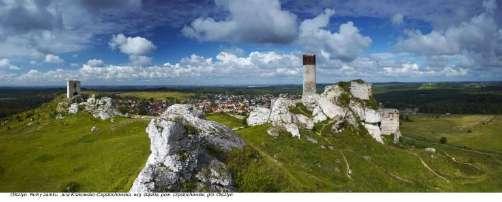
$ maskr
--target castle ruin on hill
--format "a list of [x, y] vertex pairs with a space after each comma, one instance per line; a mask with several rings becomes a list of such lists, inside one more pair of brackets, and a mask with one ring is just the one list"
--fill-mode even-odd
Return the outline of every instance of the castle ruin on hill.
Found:
[[303, 57], [304, 78], [303, 85], [303, 94], [304, 96], [308, 96], [316, 93], [316, 64], [315, 55], [313, 54], [304, 54]]
[[[381, 108], [377, 110], [376, 114], [379, 118], [375, 119], [379, 121], [369, 121], [363, 125], [371, 132], [379, 133], [382, 135], [388, 135], [395, 134], [397, 139], [399, 136], [399, 110], [391, 108]], [[303, 66], [304, 70], [303, 83], [303, 90], [302, 99], [308, 100], [314, 95], [316, 95], [316, 58], [315, 54], [303, 54]], [[349, 90], [352, 97], [365, 101], [372, 99], [372, 85], [361, 80], [354, 80], [350, 82], [350, 86]], [[374, 125], [377, 125], [380, 130], [375, 132], [376, 131], [371, 131]], [[363, 116], [368, 116], [367, 114], [371, 114], [370, 110], [366, 110], [366, 114]]]
[[67, 83], [67, 96], [65, 96], [69, 99], [73, 99], [71, 98], [81, 95], [80, 81], [76, 80], [68, 80]]

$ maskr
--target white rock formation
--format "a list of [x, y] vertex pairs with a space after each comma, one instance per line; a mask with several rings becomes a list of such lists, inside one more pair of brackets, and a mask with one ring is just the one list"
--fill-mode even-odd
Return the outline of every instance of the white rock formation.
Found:
[[[272, 101], [270, 113], [268, 120], [275, 128], [267, 131], [270, 135], [275, 136], [279, 134], [278, 129], [284, 129], [289, 132], [292, 136], [300, 138], [299, 128], [312, 129], [316, 123], [320, 123], [329, 119], [333, 124], [332, 131], [336, 133], [341, 132], [347, 123], [353, 126], [363, 125], [371, 136], [378, 142], [383, 143], [382, 135], [387, 135], [388, 131], [392, 131], [395, 136], [394, 142], [397, 142], [400, 134], [398, 128], [399, 128], [398, 119], [394, 118], [399, 116], [397, 112], [386, 110], [375, 110], [366, 106], [365, 100], [369, 100], [372, 94], [371, 85], [367, 83], [353, 80], [350, 84], [350, 92], [345, 92], [344, 88], [338, 85], [334, 85], [326, 86], [324, 92], [320, 94], [303, 95], [301, 100], [295, 101], [284, 98], [279, 98]], [[248, 125], [260, 125], [267, 122], [267, 109], [261, 108], [252, 112], [248, 118]], [[302, 114], [296, 114], [289, 112], [289, 108], [300, 102], [313, 112], [311, 118]], [[349, 93], [348, 97], [350, 101], [347, 106], [340, 106], [340, 99], [344, 93]], [[379, 125], [383, 124], [385, 130]], [[387, 115], [382, 118], [383, 114]]]
[[331, 102], [336, 103], [337, 100], [344, 91], [339, 85], [328, 85], [330, 86], [326, 86], [323, 93], [322, 92], [321, 97], [324, 97], [331, 101]]
[[93, 126], [90, 130], [90, 132], [94, 134], [97, 130], [96, 126]]
[[299, 129], [297, 125], [293, 123], [287, 123], [283, 125], [281, 125], [282, 128], [283, 126], [285, 130], [290, 133], [292, 137], [296, 137], [296, 138], [300, 139], [300, 134]]
[[271, 112], [270, 109], [263, 107], [256, 107], [250, 114], [246, 121], [249, 126], [261, 125], [266, 123], [269, 122], [270, 112]]
[[362, 120], [366, 119], [365, 118], [365, 111], [364, 107], [362, 103], [351, 100], [349, 104], [349, 108], [354, 112], [356, 116]]
[[[130, 192], [151, 192], [174, 191], [232, 191], [233, 189], [231, 177], [225, 165], [207, 151], [209, 148], [224, 151], [228, 151], [234, 148], [242, 148], [244, 144], [243, 140], [233, 133], [231, 129], [211, 121], [202, 119], [202, 113], [189, 105], [181, 105], [177, 104], [168, 108], [165, 113], [158, 118], [152, 119], [146, 130], [151, 141], [150, 149], [151, 153], [144, 168], [142, 170], [131, 188]], [[196, 183], [196, 190], [182, 190], [186, 183]]]
[[300, 127], [308, 129], [313, 129], [314, 125], [314, 123], [312, 119], [302, 114], [296, 114], [296, 117], [297, 123]]
[[367, 123], [377, 123], [381, 122], [381, 117], [379, 112], [373, 109], [366, 108], [364, 111], [364, 121]]
[[369, 100], [369, 99], [372, 94], [372, 88], [370, 84], [366, 83], [365, 82], [361, 83], [357, 81], [351, 81], [350, 84], [350, 93], [351, 93], [353, 97], [363, 100]]
[[84, 106], [86, 111], [87, 111], [92, 114], [95, 118], [99, 118], [103, 120], [105, 120], [120, 114], [116, 108], [114, 106], [111, 98], [109, 97], [103, 97], [97, 100], [93, 94], [91, 97], [87, 99], [87, 101], [82, 103]]
[[383, 140], [381, 134], [380, 128], [376, 125], [365, 123], [364, 122], [364, 127], [366, 128], [368, 132], [377, 142], [382, 143], [383, 143]]
[[286, 123], [291, 123], [295, 122], [295, 116], [290, 112], [289, 111], [289, 107], [293, 106], [294, 102], [286, 98], [277, 98], [273, 103], [271, 107], [270, 121], [271, 121], [273, 125], [280, 125]]
[[78, 112], [79, 107], [77, 103], [72, 103], [68, 109], [68, 111], [70, 114], [74, 114]]
[[293, 137], [294, 137], [300, 138], [299, 127], [296, 125], [297, 121], [297, 116], [289, 111], [289, 107], [293, 106], [296, 103], [286, 98], [277, 98], [273, 103], [271, 109], [270, 117], [270, 121], [274, 127], [282, 128], [289, 132]]
[[313, 120], [314, 124], [317, 123], [327, 120], [328, 118], [324, 113], [321, 108], [322, 107], [316, 106], [315, 106], [313, 110], [313, 112], [312, 117], [313, 115]]
[[337, 105], [333, 102], [331, 102], [329, 98], [321, 96], [318, 101], [318, 104], [320, 108], [321, 108], [323, 112], [328, 118], [338, 120], [344, 118], [347, 112], [347, 109], [344, 108]]
[[431, 147], [427, 147], [429, 148], [425, 148], [424, 151], [431, 153], [435, 153], [436, 151], [436, 149]]

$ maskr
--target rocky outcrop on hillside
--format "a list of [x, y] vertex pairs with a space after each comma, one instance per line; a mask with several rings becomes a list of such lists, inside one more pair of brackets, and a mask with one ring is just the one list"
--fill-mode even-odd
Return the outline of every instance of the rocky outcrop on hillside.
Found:
[[95, 118], [99, 118], [103, 120], [109, 119], [110, 118], [116, 115], [120, 115], [120, 114], [114, 105], [112, 101], [112, 98], [108, 97], [106, 97], [96, 98], [94, 94], [85, 101], [79, 104], [83, 105], [85, 110], [92, 114]]
[[223, 152], [227, 152], [236, 148], [242, 148], [245, 143], [230, 129], [217, 123], [203, 119], [203, 113], [190, 105], [175, 104], [171, 106], [159, 117], [151, 120], [146, 130], [151, 142], [150, 148], [151, 152], [145, 166], [135, 181], [130, 192], [151, 192], [174, 191], [230, 191], [234, 190], [232, 178], [225, 164], [218, 159], [218, 153]]
[[262, 107], [257, 107], [252, 111], [247, 119], [247, 124], [251, 126], [257, 125], [261, 125], [266, 123], [269, 121], [270, 113], [270, 109]]
[[114, 116], [121, 115], [114, 104], [112, 98], [106, 97], [97, 98], [93, 95], [84, 101], [84, 97], [80, 96], [76, 99], [66, 100], [58, 103], [56, 111], [58, 113], [57, 118], [62, 119], [66, 113], [73, 114], [78, 113], [81, 109], [89, 113], [94, 117], [104, 120], [108, 119]]
[[[286, 98], [279, 98], [273, 101], [270, 110], [263, 108], [258, 108], [254, 111], [250, 113], [250, 117], [247, 119], [248, 125], [258, 125], [270, 122], [275, 129], [268, 130], [271, 135], [277, 135], [276, 131], [285, 130], [294, 137], [301, 138], [300, 129], [313, 129], [315, 124], [328, 121], [332, 124], [332, 131], [336, 133], [341, 132], [346, 125], [351, 125], [356, 127], [363, 126], [371, 136], [378, 142], [383, 143], [382, 135], [388, 135], [389, 133], [382, 134], [382, 124], [388, 124], [389, 122], [382, 122], [382, 114], [372, 97], [371, 85], [362, 81], [353, 81], [349, 82], [341, 82], [335, 85], [326, 86], [323, 93], [304, 96], [301, 100], [290, 100]], [[297, 107], [299, 103], [309, 110], [300, 113], [293, 113], [291, 109]], [[391, 134], [400, 135], [398, 129]], [[258, 115], [263, 118], [256, 121]], [[271, 113], [267, 114], [268, 110]]]

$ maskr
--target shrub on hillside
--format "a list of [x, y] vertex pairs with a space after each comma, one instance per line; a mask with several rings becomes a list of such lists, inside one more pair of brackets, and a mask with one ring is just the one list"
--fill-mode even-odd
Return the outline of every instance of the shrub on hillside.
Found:
[[441, 137], [439, 141], [441, 144], [446, 144], [447, 142], [447, 138], [445, 137]]

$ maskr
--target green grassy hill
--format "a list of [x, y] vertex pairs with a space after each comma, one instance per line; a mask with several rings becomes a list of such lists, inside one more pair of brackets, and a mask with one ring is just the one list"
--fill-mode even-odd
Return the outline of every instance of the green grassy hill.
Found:
[[439, 142], [440, 137], [446, 137], [448, 142], [453, 145], [468, 147], [473, 149], [490, 151], [502, 153], [502, 115], [427, 115], [423, 115], [419, 115], [411, 116], [410, 121], [401, 122], [401, 131], [410, 137], [428, 140], [426, 141]]
[[[383, 145], [376, 142], [359, 129], [349, 128], [340, 134], [332, 134], [326, 129], [329, 123], [317, 126], [313, 132], [302, 131], [302, 141], [285, 134], [275, 138], [266, 134], [267, 126], [246, 127], [237, 131], [248, 143], [246, 150], [235, 152], [227, 158], [227, 162], [233, 170], [239, 191], [253, 192], [257, 191], [330, 192], [334, 191], [351, 192], [399, 192], [404, 191], [408, 192], [423, 191], [431, 192], [474, 191], [502, 191], [502, 155], [494, 152], [462, 148], [447, 144], [442, 146], [434, 141], [409, 139], [405, 137], [401, 143], [396, 145]], [[227, 120], [222, 123], [243, 123], [235, 118], [226, 116]], [[424, 147], [436, 147], [436, 153], [425, 152]], [[307, 136], [314, 139], [316, 143], [305, 140]]]
[[[65, 190], [90, 191], [128, 191], [134, 180], [146, 161], [149, 151], [149, 141], [145, 131], [148, 120], [120, 118], [104, 121], [94, 118], [85, 112], [67, 116], [61, 120], [56, 119], [54, 113], [59, 98], [40, 107], [11, 117], [7, 124], [0, 127], [0, 192], [27, 191], [61, 191]], [[91, 133], [91, 129], [94, 125], [97, 129], [95, 133]]]
[[[233, 128], [247, 143], [245, 149], [233, 152], [223, 157], [233, 174], [238, 191], [249, 192], [272, 192], [276, 191], [295, 192], [405, 192], [425, 191], [430, 192], [453, 191], [502, 191], [502, 157], [499, 131], [502, 120], [499, 116], [450, 116], [446, 117], [426, 116], [411, 117], [411, 122], [402, 123], [403, 138], [399, 144], [378, 144], [360, 128], [348, 128], [339, 134], [332, 134], [329, 129], [332, 123], [326, 122], [317, 125], [313, 131], [302, 131], [302, 140], [293, 138], [286, 134], [275, 137], [267, 135], [267, 125], [250, 127], [245, 126], [245, 121], [223, 113], [208, 114], [207, 118]], [[85, 112], [67, 116], [61, 120], [56, 119], [54, 112], [59, 98], [38, 108], [11, 117], [0, 129], [0, 192], [21, 191], [128, 191], [133, 181], [143, 166], [149, 153], [149, 142], [145, 129], [149, 120], [121, 118], [103, 121], [94, 118]], [[438, 136], [448, 137], [448, 144], [438, 144]], [[425, 152], [424, 147], [434, 147], [437, 151], [433, 153]], [[90, 132], [94, 125], [97, 129], [95, 133]]]

